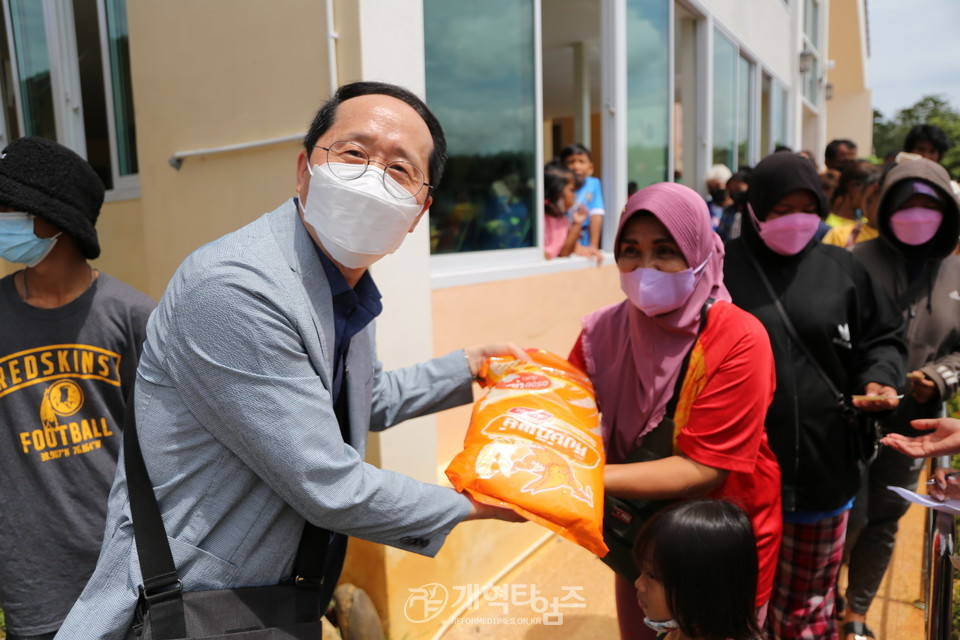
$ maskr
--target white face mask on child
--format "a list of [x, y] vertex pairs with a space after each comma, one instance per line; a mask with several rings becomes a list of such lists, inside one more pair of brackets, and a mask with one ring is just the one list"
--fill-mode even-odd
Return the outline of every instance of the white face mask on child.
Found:
[[644, 617], [644, 623], [651, 629], [658, 633], [662, 633], [675, 630], [679, 628], [679, 626], [676, 621], [672, 619], [664, 621], [654, 621], [647, 617]]

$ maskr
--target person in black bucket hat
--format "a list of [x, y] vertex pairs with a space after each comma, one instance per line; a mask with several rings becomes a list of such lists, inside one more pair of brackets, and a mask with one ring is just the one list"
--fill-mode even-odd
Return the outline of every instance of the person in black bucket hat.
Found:
[[0, 280], [0, 432], [10, 446], [0, 448], [4, 487], [11, 487], [0, 507], [0, 604], [4, 612], [8, 640], [46, 640], [55, 634], [95, 568], [105, 526], [107, 498], [116, 467], [125, 402], [131, 391], [153, 301], [133, 288], [95, 269], [88, 261], [101, 255], [95, 226], [104, 197], [104, 186], [90, 165], [72, 150], [44, 138], [26, 137], [13, 142], [0, 152], [0, 257], [22, 268]]
[[0, 153], [0, 205], [10, 210], [28, 213], [41, 218], [74, 239], [84, 258], [95, 259], [101, 253], [95, 226], [104, 198], [104, 186], [92, 167], [73, 151], [53, 141], [38, 137], [24, 137], [13, 142]]

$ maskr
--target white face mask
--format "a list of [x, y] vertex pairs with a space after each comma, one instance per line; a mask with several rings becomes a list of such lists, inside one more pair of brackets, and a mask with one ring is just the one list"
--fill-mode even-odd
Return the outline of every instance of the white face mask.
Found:
[[658, 633], [668, 632], [679, 628], [679, 626], [674, 619], [663, 621], [655, 621], [645, 616], [644, 623], [651, 629]]
[[311, 176], [307, 201], [302, 207], [304, 220], [313, 227], [323, 247], [335, 261], [348, 268], [365, 268], [398, 248], [423, 208], [413, 197], [406, 203], [398, 200], [387, 191], [383, 180], [393, 180], [377, 167], [369, 166], [360, 177], [352, 180], [343, 180], [333, 175], [328, 164], [307, 166]]

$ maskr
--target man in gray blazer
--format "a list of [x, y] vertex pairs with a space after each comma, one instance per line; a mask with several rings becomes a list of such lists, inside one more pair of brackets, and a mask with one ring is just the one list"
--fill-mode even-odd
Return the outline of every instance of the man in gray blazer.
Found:
[[[457, 492], [364, 463], [367, 431], [472, 401], [471, 382], [486, 355], [524, 354], [513, 344], [477, 346], [396, 371], [383, 372], [375, 354], [373, 318], [381, 311], [380, 296], [366, 268], [380, 257], [395, 250], [430, 205], [447, 154], [442, 129], [422, 101], [402, 88], [379, 83], [357, 83], [343, 86], [317, 113], [298, 160], [297, 197], [244, 227], [195, 251], [177, 270], [150, 321], [136, 383], [135, 406], [140, 444], [184, 589], [195, 590], [274, 584], [290, 575], [305, 521], [333, 532], [323, 581], [336, 583], [348, 535], [434, 556], [457, 523], [473, 518], [517, 519], [511, 511], [484, 506]], [[142, 579], [134, 541], [124, 466], [120, 464], [110, 497], [103, 547], [96, 570], [56, 638], [127, 638]]]

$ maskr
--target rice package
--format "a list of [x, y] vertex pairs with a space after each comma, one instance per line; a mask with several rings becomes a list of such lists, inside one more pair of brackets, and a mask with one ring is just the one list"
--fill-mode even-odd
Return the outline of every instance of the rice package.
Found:
[[448, 466], [446, 473], [456, 490], [469, 492], [478, 502], [507, 507], [573, 541], [602, 558], [608, 551], [602, 537], [604, 453], [594, 389], [587, 375], [557, 355], [542, 350], [526, 349], [533, 361], [527, 362], [509, 358], [488, 358], [480, 375], [487, 392], [475, 403], [463, 450]]

